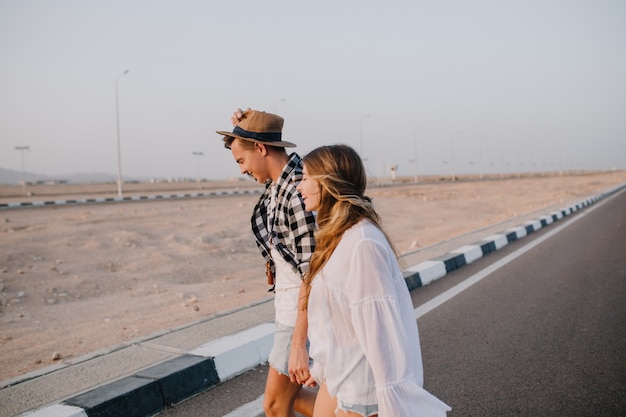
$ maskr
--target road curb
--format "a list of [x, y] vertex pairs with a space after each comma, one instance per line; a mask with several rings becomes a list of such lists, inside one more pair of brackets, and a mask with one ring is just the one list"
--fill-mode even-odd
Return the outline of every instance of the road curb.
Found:
[[74, 205], [85, 204], [95, 204], [129, 202], [160, 200], [171, 200], [195, 198], [206, 197], [220, 197], [234, 195], [242, 195], [261, 194], [263, 190], [252, 189], [248, 190], [238, 190], [216, 191], [201, 193], [184, 193], [170, 194], [148, 195], [139, 195], [123, 197], [108, 197], [80, 199], [48, 200], [25, 202], [16, 202], [0, 203], [0, 210], [4, 209], [27, 208], [54, 206]]
[[[146, 417], [154, 415], [169, 405], [175, 404], [232, 378], [266, 362], [273, 340], [274, 323], [264, 323], [230, 335], [220, 338], [190, 350], [181, 356], [166, 361], [55, 404], [21, 414], [19, 416], [40, 417], [107, 417], [111, 416], [130, 417]], [[404, 274], [406, 283], [410, 290], [427, 285], [451, 272], [475, 261], [490, 253], [501, 249], [511, 243], [537, 231], [626, 188], [626, 183], [593, 197], [522, 224], [485, 237], [472, 244], [462, 246], [436, 258], [424, 261], [405, 269]]]

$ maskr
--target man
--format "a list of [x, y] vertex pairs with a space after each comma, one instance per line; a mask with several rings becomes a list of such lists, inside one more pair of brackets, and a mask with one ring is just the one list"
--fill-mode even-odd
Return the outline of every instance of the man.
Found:
[[260, 183], [267, 185], [254, 209], [251, 221], [253, 233], [258, 247], [266, 262], [266, 273], [269, 285], [274, 285], [275, 297], [275, 325], [274, 344], [269, 355], [270, 366], [265, 388], [264, 411], [268, 417], [294, 416], [294, 410], [308, 416], [312, 416], [315, 393], [300, 386], [309, 378], [307, 342], [307, 315], [300, 303], [307, 291], [301, 276], [308, 271], [310, 257], [314, 249], [314, 236], [315, 219], [312, 213], [307, 212], [296, 188], [302, 176], [302, 165], [300, 157], [295, 153], [287, 154], [286, 148], [297, 146], [282, 139], [283, 118], [277, 115], [249, 109], [245, 112], [238, 109], [231, 119], [234, 127], [233, 132], [217, 131], [223, 138], [225, 147], [230, 150], [241, 171]]

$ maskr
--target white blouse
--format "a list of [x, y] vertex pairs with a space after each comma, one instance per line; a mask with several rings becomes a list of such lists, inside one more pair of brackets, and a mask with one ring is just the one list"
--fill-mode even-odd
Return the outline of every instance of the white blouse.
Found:
[[450, 407], [423, 389], [423, 370], [418, 331], [410, 295], [393, 251], [380, 230], [368, 220], [362, 220], [344, 233], [342, 239], [326, 264], [313, 281], [308, 304], [308, 334], [310, 342], [311, 374], [318, 383], [325, 382], [330, 395], [337, 398], [340, 405], [378, 405], [379, 417], [445, 416]]

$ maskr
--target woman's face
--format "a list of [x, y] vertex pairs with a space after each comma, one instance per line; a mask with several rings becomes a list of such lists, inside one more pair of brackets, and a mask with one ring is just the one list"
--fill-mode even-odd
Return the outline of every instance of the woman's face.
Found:
[[299, 184], [297, 188], [301, 195], [305, 205], [305, 209], [310, 212], [318, 210], [320, 203], [320, 186], [318, 181], [309, 177], [305, 164], [303, 167], [303, 177]]

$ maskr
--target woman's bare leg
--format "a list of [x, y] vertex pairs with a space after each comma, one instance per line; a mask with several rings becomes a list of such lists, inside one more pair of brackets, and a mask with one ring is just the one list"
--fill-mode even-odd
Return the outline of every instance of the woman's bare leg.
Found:
[[318, 391], [313, 412], [313, 417], [336, 417], [335, 411], [336, 407], [336, 399], [330, 396], [327, 390], [326, 385], [322, 383]]

